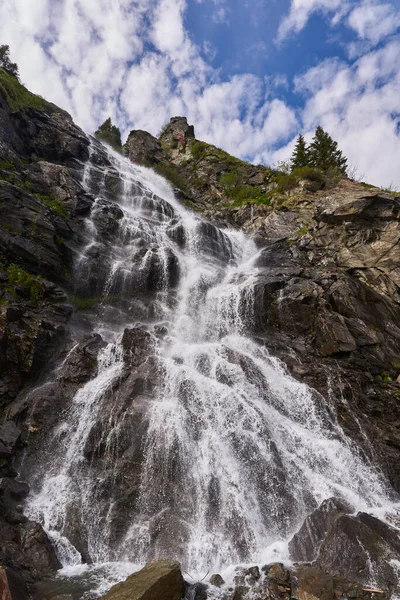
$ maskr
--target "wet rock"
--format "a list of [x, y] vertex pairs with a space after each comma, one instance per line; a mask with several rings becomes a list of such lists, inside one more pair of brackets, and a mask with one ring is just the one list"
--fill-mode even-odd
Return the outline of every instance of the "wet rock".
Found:
[[144, 330], [138, 328], [136, 329], [125, 329], [122, 340], [122, 344], [124, 352], [124, 359], [127, 365], [133, 368], [138, 366], [149, 356], [154, 344], [151, 334]]
[[270, 591], [272, 596], [276, 600], [288, 600], [290, 597], [291, 583], [291, 572], [280, 563], [276, 563], [271, 565], [267, 565], [262, 568], [262, 572], [265, 573], [265, 583]]
[[28, 600], [29, 596], [28, 591], [23, 580], [20, 575], [11, 569], [1, 566], [0, 567], [0, 598], [3, 600]]
[[106, 344], [98, 333], [85, 338], [70, 351], [58, 373], [58, 378], [67, 381], [74, 383], [85, 383], [95, 376], [97, 371], [97, 360], [99, 353], [106, 345]]
[[250, 587], [243, 585], [236, 585], [234, 592], [232, 596], [232, 600], [243, 600], [250, 590]]
[[191, 587], [190, 592], [192, 600], [207, 600], [208, 596], [207, 592], [208, 586], [205, 584], [201, 582], [197, 582], [192, 586]]
[[297, 568], [291, 580], [291, 596], [297, 600], [308, 600], [311, 598], [321, 600], [334, 600], [334, 581], [332, 576], [328, 575], [318, 568], [307, 566]]
[[149, 563], [140, 571], [127, 578], [125, 582], [113, 586], [109, 592], [101, 598], [105, 600], [156, 600], [180, 600], [184, 592], [184, 584], [179, 563], [165, 560], [156, 560]]
[[8, 458], [13, 455], [17, 446], [21, 436], [21, 432], [18, 428], [13, 421], [8, 421], [0, 427], [0, 458]]
[[372, 516], [365, 513], [359, 513], [356, 517], [347, 515], [339, 516], [333, 524], [322, 543], [317, 561], [318, 566], [330, 573], [364, 585], [368, 581], [374, 580], [376, 584], [384, 589], [397, 587], [397, 575], [392, 561], [398, 561], [400, 557], [400, 539], [398, 531]]
[[216, 587], [220, 587], [224, 585], [226, 583], [220, 574], [212, 574], [209, 580], [210, 584]]
[[55, 573], [61, 566], [58, 560], [53, 547], [42, 527], [39, 523], [29, 522], [19, 526], [19, 531], [22, 549], [27, 555], [35, 571], [41, 576]]
[[245, 574], [247, 578], [247, 581], [251, 584], [253, 584], [260, 579], [261, 576], [260, 571], [258, 566], [253, 566], [246, 570]]
[[337, 518], [343, 514], [349, 514], [353, 512], [352, 507], [334, 497], [326, 500], [312, 513], [307, 517], [299, 530], [293, 537], [289, 543], [289, 549], [292, 560], [297, 561], [311, 562], [317, 558], [320, 547], [326, 535]]

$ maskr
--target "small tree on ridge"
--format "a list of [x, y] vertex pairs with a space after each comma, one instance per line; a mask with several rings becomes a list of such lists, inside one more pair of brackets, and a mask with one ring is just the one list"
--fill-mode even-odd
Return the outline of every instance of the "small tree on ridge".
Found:
[[122, 144], [120, 131], [118, 127], [113, 125], [109, 117], [98, 129], [94, 134], [96, 138], [103, 140], [111, 146], [118, 151], [121, 151]]
[[311, 166], [325, 172], [331, 170], [336, 171], [345, 176], [347, 171], [347, 159], [343, 156], [342, 152], [338, 149], [338, 145], [320, 125], [316, 130], [314, 137], [310, 145], [309, 151], [310, 159], [310, 166]]
[[19, 72], [17, 63], [13, 63], [10, 58], [10, 49], [8, 45], [0, 45], [0, 65], [8, 74], [13, 76], [19, 79]]
[[303, 136], [299, 135], [297, 139], [296, 143], [291, 159], [291, 169], [300, 168], [310, 166], [310, 153]]

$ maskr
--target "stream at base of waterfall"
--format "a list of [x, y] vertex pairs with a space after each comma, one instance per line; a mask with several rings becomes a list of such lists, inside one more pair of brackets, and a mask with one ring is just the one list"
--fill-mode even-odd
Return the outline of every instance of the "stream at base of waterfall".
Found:
[[[396, 499], [380, 473], [364, 459], [343, 432], [329, 400], [290, 376], [282, 363], [253, 337], [257, 296], [255, 291], [260, 275], [257, 245], [241, 232], [218, 229], [179, 205], [168, 183], [149, 169], [134, 165], [110, 149], [99, 150], [94, 141], [90, 159], [84, 168], [83, 185], [94, 200], [86, 225], [85, 243], [75, 266], [76, 295], [101, 298], [91, 327], [106, 342], [98, 358], [98, 375], [79, 389], [56, 428], [49, 433], [47, 459], [27, 475], [32, 490], [25, 510], [29, 518], [41, 522], [55, 544], [63, 568], [59, 577], [79, 581], [85, 594], [102, 593], [113, 583], [123, 579], [147, 561], [157, 556], [180, 560], [183, 570], [196, 580], [218, 570], [229, 583], [236, 565], [289, 561], [287, 542], [308, 514], [327, 498], [335, 496], [364, 511], [384, 517], [397, 509]], [[127, 340], [133, 333], [144, 347], [142, 359], [136, 356], [134, 341], [127, 352]], [[92, 564], [82, 564], [82, 547]], [[76, 543], [78, 527], [81, 545]]]

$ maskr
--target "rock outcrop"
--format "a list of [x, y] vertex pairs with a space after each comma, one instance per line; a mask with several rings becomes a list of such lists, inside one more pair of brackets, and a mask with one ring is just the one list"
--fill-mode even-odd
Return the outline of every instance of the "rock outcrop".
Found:
[[156, 600], [180, 600], [184, 594], [184, 584], [179, 563], [165, 560], [158, 560], [147, 564], [142, 570], [128, 577], [126, 581], [116, 585], [104, 596], [104, 600]]

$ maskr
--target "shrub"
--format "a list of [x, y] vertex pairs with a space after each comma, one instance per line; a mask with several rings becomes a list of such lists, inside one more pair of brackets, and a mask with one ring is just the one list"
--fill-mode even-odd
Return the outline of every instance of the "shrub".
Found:
[[208, 146], [209, 145], [205, 143], [197, 140], [191, 145], [191, 151], [193, 158], [198, 159], [200, 159], [204, 154]]

